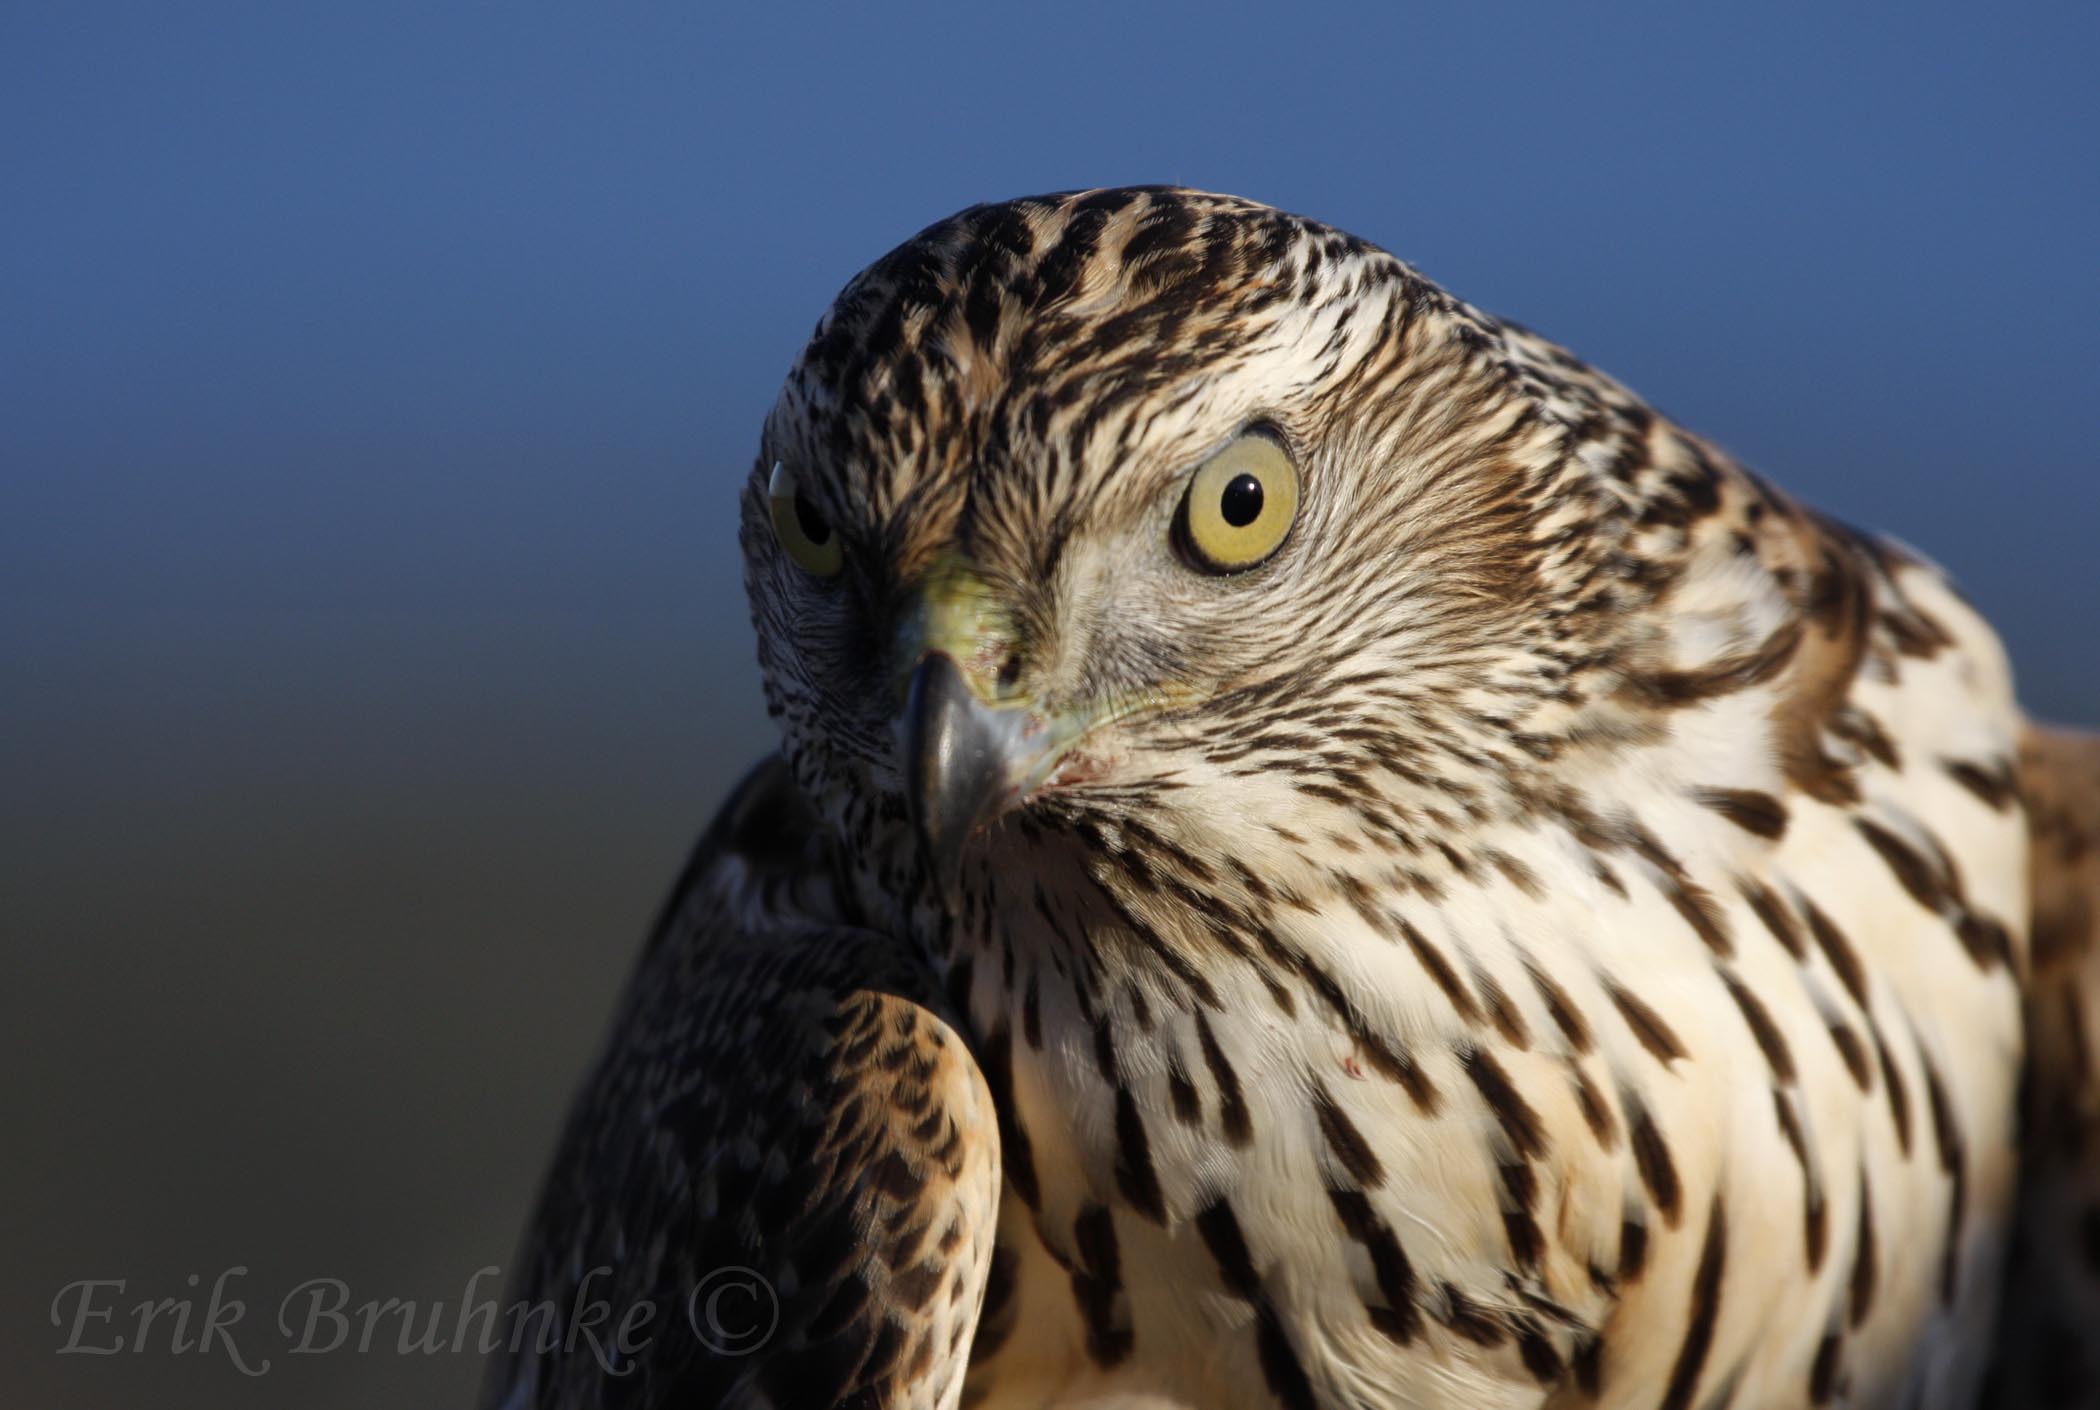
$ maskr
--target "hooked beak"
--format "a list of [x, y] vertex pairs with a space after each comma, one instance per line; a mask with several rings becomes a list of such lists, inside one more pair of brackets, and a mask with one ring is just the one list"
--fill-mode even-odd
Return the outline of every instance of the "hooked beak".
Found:
[[954, 659], [943, 651], [929, 651], [912, 672], [905, 705], [903, 743], [908, 805], [923, 847], [945, 891], [954, 893], [964, 846], [973, 835], [1019, 797], [1013, 774], [1019, 744], [1021, 710], [994, 710], [976, 699]]
[[902, 687], [901, 760], [908, 806], [928, 862], [951, 906], [957, 897], [963, 853], [971, 838], [1045, 779], [1069, 734], [1044, 719], [1016, 678], [1019, 666], [1009, 617], [972, 563], [952, 551], [935, 561], [897, 638], [898, 683]]
[[900, 705], [901, 760], [908, 810], [934, 878], [950, 911], [959, 907], [962, 864], [969, 843], [996, 819], [1045, 787], [1066, 786], [1101, 777], [1108, 764], [1081, 750], [1099, 728], [1170, 703], [1179, 692], [1167, 686], [1047, 712], [1029, 689], [1010, 616], [966, 558], [952, 552], [937, 560], [920, 586], [914, 608], [901, 624], [895, 644]]

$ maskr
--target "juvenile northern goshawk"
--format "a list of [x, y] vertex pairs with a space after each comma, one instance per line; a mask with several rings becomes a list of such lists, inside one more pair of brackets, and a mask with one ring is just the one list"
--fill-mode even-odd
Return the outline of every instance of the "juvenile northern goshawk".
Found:
[[[1455, 300], [1383, 251], [1325, 226], [1232, 197], [1139, 188], [981, 205], [931, 227], [854, 279], [819, 324], [768, 419], [742, 503], [744, 559], [768, 703], [783, 740], [717, 819], [665, 909], [563, 1141], [525, 1250], [520, 1300], [657, 1306], [626, 1359], [529, 1345], [496, 1369], [490, 1403], [515, 1407], [1477, 1407], [1968, 1406], [1980, 1392], [2080, 1394], [2096, 1304], [2079, 1256], [2100, 1257], [2087, 973], [2100, 874], [2100, 750], [2024, 723], [1993, 633], [1927, 562], [1806, 508], [1556, 346]], [[696, 1292], [727, 1269], [749, 1326], [710, 1328]]]

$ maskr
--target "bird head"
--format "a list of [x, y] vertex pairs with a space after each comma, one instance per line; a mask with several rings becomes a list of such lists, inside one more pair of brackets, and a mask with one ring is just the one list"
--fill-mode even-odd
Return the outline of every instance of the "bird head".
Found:
[[1570, 384], [1559, 405], [1515, 365], [1510, 330], [1472, 313], [1383, 251], [1320, 224], [1229, 196], [1149, 189], [1088, 192], [975, 207], [927, 229], [853, 279], [818, 325], [770, 414], [741, 508], [746, 573], [769, 705], [800, 787], [849, 836], [908, 832], [938, 875], [995, 864], [997, 849], [1057, 834], [1114, 850], [1134, 835], [1174, 848], [1194, 869], [1453, 824], [1490, 788], [1537, 762], [1526, 731], [1545, 731], [1564, 704], [1596, 565], [1625, 509], [1579, 453], [1590, 388]]

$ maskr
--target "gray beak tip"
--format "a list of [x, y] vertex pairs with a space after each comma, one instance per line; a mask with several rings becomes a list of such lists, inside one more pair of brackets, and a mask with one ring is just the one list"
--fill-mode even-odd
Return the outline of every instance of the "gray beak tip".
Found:
[[943, 652], [927, 654], [912, 673], [903, 720], [906, 795], [912, 819], [935, 877], [951, 907], [957, 898], [963, 852], [971, 836], [1004, 805], [1008, 791], [1006, 750], [988, 710], [974, 698], [956, 662]]

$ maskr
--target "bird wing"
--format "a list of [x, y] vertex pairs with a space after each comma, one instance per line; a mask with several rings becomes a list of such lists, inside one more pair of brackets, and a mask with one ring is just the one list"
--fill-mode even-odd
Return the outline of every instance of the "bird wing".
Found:
[[2029, 818], [2032, 915], [2030, 971], [2025, 992], [2027, 1063], [2022, 1105], [2020, 1216], [2008, 1272], [1993, 1402], [2004, 1405], [2100, 1406], [2100, 1347], [2092, 1342], [2100, 1325], [2100, 737], [2029, 726], [2022, 743], [2018, 789]]
[[485, 1404], [503, 1410], [681, 1406], [949, 1410], [957, 1401], [989, 1263], [999, 1192], [998, 1141], [990, 1096], [927, 967], [906, 944], [850, 922], [851, 909], [834, 890], [819, 828], [776, 758], [747, 778], [704, 838], [665, 907], [619, 1009], [607, 1046], [578, 1099], [528, 1231]]

